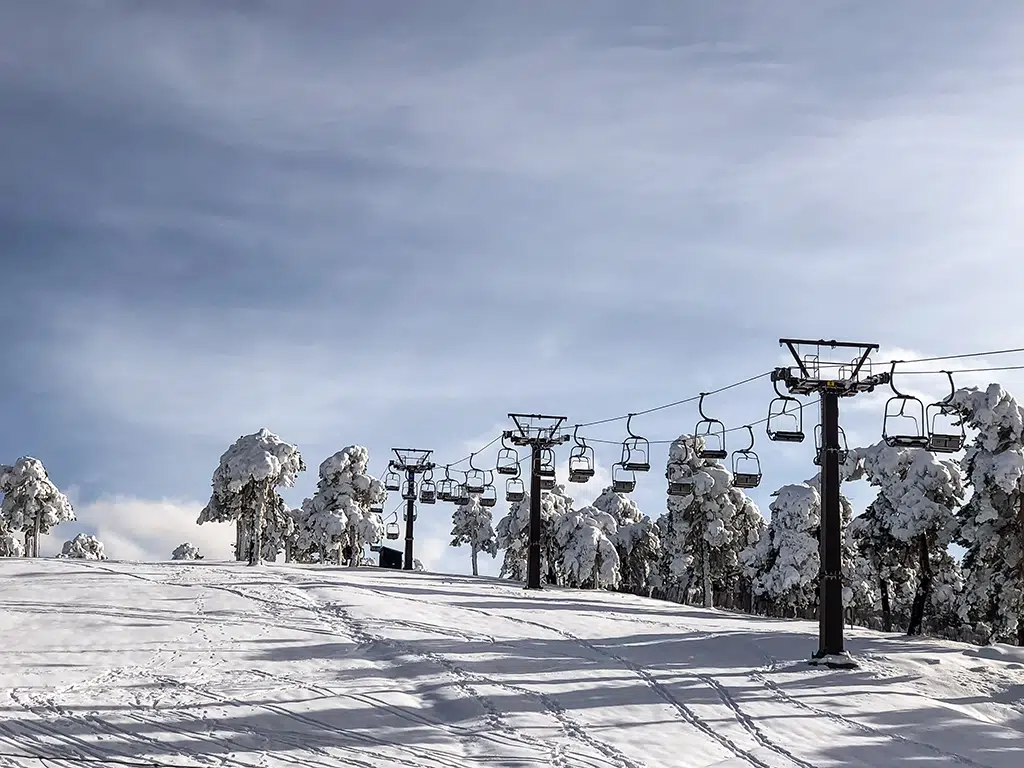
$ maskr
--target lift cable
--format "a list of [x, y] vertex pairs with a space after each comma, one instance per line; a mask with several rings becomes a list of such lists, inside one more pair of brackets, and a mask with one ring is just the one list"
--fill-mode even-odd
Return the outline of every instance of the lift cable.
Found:
[[[700, 401], [701, 394], [692, 396], [646, 409], [608, 418], [579, 423], [572, 426], [582, 428], [596, 426], [626, 420], [633, 416], [640, 416]], [[896, 361], [902, 364], [924, 363], [975, 358], [1024, 353], [1024, 347], [965, 353], [909, 359]], [[718, 394], [756, 381], [771, 375], [772, 371], [767, 371], [703, 393], [707, 396]], [[973, 373], [1024, 370], [1024, 365], [1006, 366], [959, 369], [954, 373]], [[467, 462], [472, 456], [480, 453], [490, 447], [502, 438], [500, 433], [488, 443], [472, 453], [456, 461], [447, 464], [451, 467]], [[933, 375], [942, 371], [901, 371], [900, 375]], [[608, 444], [618, 444], [622, 441], [604, 440], [586, 437], [589, 442]], [[650, 444], [671, 444], [675, 440], [651, 440]], [[756, 426], [768, 422], [767, 418], [752, 422], [750, 426]], [[888, 361], [883, 363], [873, 361], [872, 366], [889, 365], [894, 361]], [[727, 429], [726, 433], [746, 429], [744, 426]], [[801, 408], [815, 404], [819, 401], [802, 404]]]

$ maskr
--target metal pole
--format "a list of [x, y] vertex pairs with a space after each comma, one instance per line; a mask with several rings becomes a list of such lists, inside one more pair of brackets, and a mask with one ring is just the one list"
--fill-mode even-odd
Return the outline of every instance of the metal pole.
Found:
[[[415, 499], [409, 497], [406, 502], [405, 550], [403, 570], [413, 570], [413, 553], [414, 529]], [[407, 476], [408, 488], [415, 488], [415, 478], [416, 474], [413, 469], [407, 469]]]
[[533, 440], [532, 446], [529, 541], [528, 558], [527, 589], [541, 589], [541, 493], [539, 472], [541, 464], [541, 444], [539, 440]]
[[839, 394], [835, 389], [826, 386], [821, 393], [822, 431], [821, 520], [820, 535], [820, 545], [819, 650], [815, 657], [838, 656], [845, 654], [843, 632], [842, 559], [841, 542], [842, 530], [840, 494]]

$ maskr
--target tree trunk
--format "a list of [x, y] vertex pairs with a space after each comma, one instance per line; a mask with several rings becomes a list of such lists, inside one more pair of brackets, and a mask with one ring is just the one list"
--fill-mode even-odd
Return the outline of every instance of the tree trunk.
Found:
[[706, 543], [702, 538], [701, 542], [702, 558], [703, 602], [704, 608], [710, 608], [714, 607], [714, 599], [712, 586], [710, 560], [708, 553], [708, 548]]
[[478, 551], [476, 545], [473, 545], [471, 549], [471, 554], [472, 576], [478, 576]]
[[252, 527], [249, 558], [249, 566], [260, 565], [262, 558], [263, 528], [265, 517], [266, 489], [260, 487], [254, 494], [254, 509], [252, 515], [253, 522]]
[[930, 562], [930, 541], [928, 536], [921, 536], [919, 546], [919, 564], [920, 576], [912, 605], [911, 614], [907, 631], [908, 635], [922, 635], [923, 618], [926, 605], [931, 593], [932, 583], [932, 572]]
[[888, 583], [886, 579], [880, 578], [879, 583], [881, 595], [883, 631], [888, 632], [892, 631], [891, 609]]
[[357, 547], [357, 538], [355, 529], [353, 528], [350, 534], [350, 558], [349, 567], [358, 567], [359, 559], [362, 547]]
[[244, 556], [245, 549], [243, 537], [243, 530], [244, 524], [243, 515], [236, 520], [236, 532], [235, 555], [235, 561], [242, 561]]

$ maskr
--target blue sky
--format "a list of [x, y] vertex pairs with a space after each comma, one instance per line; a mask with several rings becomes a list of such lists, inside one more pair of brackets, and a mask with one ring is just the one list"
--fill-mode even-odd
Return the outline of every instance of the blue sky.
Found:
[[[907, 2], [893, 7], [844, 3], [604, 3], [396, 2], [378, 5], [338, 2], [266, 3], [5, 3], [0, 9], [0, 249], [5, 266], [1, 315], [6, 333], [4, 461], [35, 454], [75, 501], [82, 522], [50, 537], [49, 552], [77, 530], [99, 531], [113, 557], [164, 557], [185, 538], [227, 556], [228, 527], [193, 526], [220, 455], [239, 435], [266, 427], [301, 447], [311, 470], [285, 498], [295, 504], [312, 491], [319, 461], [348, 443], [365, 444], [378, 471], [392, 445], [432, 448], [441, 463], [462, 457], [507, 426], [508, 411], [559, 412], [572, 424], [649, 408], [785, 364], [780, 335], [878, 341], [883, 359], [1019, 347], [1022, 144], [1024, 9], [1017, 3]], [[811, 449], [769, 445], [757, 431], [766, 482], [754, 496], [766, 513], [771, 489], [812, 476]], [[440, 570], [468, 570], [468, 553], [446, 548], [451, 508], [440, 505], [420, 511], [423, 560]], [[708, 400], [708, 410], [732, 427], [764, 417], [771, 388], [763, 381]], [[843, 404], [851, 444], [877, 441], [882, 401], [877, 396]], [[637, 419], [633, 427], [653, 440], [692, 431], [697, 413], [686, 405]], [[663, 445], [635, 497], [655, 517], [664, 507]], [[1024, 376], [1001, 373], [960, 377], [959, 384], [1000, 383], [1024, 392]], [[622, 422], [592, 428], [592, 438], [621, 439]], [[940, 395], [942, 379], [920, 376], [914, 386]], [[598, 459], [605, 468], [618, 457], [603, 445]]]

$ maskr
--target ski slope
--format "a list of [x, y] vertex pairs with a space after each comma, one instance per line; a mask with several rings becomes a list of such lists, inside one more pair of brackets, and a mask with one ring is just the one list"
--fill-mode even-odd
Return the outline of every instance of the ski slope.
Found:
[[816, 646], [816, 624], [755, 618], [614, 594], [553, 589], [533, 593], [499, 580], [380, 570], [197, 563], [127, 563], [0, 559], [2, 679], [0, 683], [0, 764], [49, 768], [102, 761], [182, 766], [423, 767], [482, 766], [800, 768], [954, 765], [1017, 768], [1024, 764], [1024, 657], [1013, 647], [978, 648], [924, 639], [912, 641], [865, 631], [851, 631], [849, 646], [863, 664], [855, 671], [821, 670], [803, 663]]

